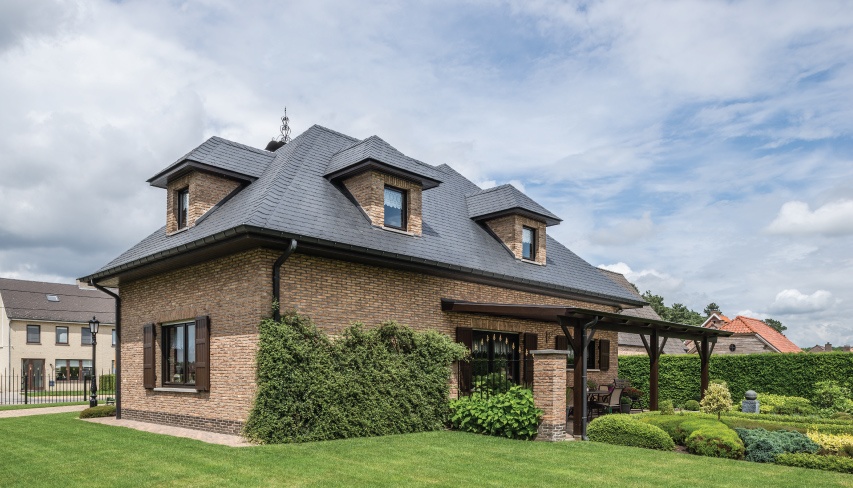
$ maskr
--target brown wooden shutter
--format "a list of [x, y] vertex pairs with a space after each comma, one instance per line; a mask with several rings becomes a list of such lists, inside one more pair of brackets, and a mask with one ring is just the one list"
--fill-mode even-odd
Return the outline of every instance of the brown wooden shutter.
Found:
[[524, 382], [529, 385], [532, 385], [533, 381], [534, 365], [534, 357], [528, 352], [538, 349], [538, 339], [537, 334], [529, 333], [524, 333], [524, 341], [526, 352], [524, 359]]
[[599, 369], [602, 371], [608, 371], [609, 367], [610, 341], [603, 339], [599, 341]]
[[556, 335], [555, 349], [560, 350], [567, 350], [569, 349], [568, 344], [568, 338], [564, 335]]
[[[473, 366], [471, 362], [462, 360], [464, 361], [459, 361], [459, 389], [464, 392], [472, 391], [473, 385]], [[456, 332], [456, 340], [464, 345], [469, 351], [469, 352], [473, 350], [473, 329], [465, 327], [457, 327]]]
[[201, 391], [209, 391], [210, 387], [210, 337], [209, 316], [200, 316], [195, 319], [196, 331], [196, 335], [195, 381], [195, 389]]
[[155, 325], [153, 323], [144, 325], [143, 330], [143, 384], [145, 389], [151, 389], [155, 387], [156, 382], [154, 349], [155, 335]]

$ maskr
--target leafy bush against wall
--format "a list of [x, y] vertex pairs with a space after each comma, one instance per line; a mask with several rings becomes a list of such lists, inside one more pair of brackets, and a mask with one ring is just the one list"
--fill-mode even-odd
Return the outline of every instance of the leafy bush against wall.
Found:
[[517, 439], [529, 439], [536, 435], [542, 414], [541, 410], [535, 407], [532, 392], [519, 386], [513, 386], [503, 393], [481, 394], [477, 393], [450, 402], [450, 407], [452, 412], [451, 421], [454, 428], [465, 431]]
[[[816, 390], [815, 386], [819, 381], [831, 380], [846, 388], [853, 388], [853, 354], [841, 352], [815, 354], [803, 353], [776, 353], [733, 355], [711, 355], [709, 367], [711, 377], [726, 381], [735, 401], [739, 405], [745, 392], [750, 389], [761, 392], [812, 399]], [[678, 405], [691, 399], [700, 400], [700, 361], [698, 355], [687, 355], [662, 355], [660, 359], [659, 380], [659, 398], [670, 398]], [[649, 378], [649, 358], [645, 356], [619, 356], [619, 377], [631, 380], [631, 385], [648, 392]], [[648, 395], [642, 400], [644, 408], [648, 406]]]
[[341, 339], [331, 340], [306, 317], [291, 312], [283, 315], [280, 323], [268, 318], [260, 324], [259, 350], [257, 354], [257, 393], [244, 433], [249, 439], [263, 443], [284, 443], [394, 434], [442, 429], [449, 419], [448, 398], [451, 363], [466, 356], [465, 348], [438, 332], [415, 332], [409, 328], [390, 322], [368, 331], [358, 324], [346, 329]]
[[587, 432], [590, 440], [604, 443], [668, 451], [674, 450], [675, 444], [668, 434], [657, 426], [642, 422], [628, 415], [614, 415], [601, 416], [595, 419], [589, 424]]

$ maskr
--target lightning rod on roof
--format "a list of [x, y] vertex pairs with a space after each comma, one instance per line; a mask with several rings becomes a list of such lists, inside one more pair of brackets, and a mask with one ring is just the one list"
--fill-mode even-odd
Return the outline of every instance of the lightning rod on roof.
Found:
[[289, 119], [285, 106], [284, 115], [281, 119], [280, 133], [281, 135], [277, 138], [274, 137], [267, 145], [265, 150], [273, 152], [292, 141], [290, 135], [291, 130], [289, 124]]
[[285, 144], [289, 143], [291, 140], [290, 134], [291, 130], [289, 126], [289, 119], [287, 115], [287, 111], [285, 106], [284, 111], [284, 115], [281, 119], [282, 124], [280, 130], [281, 135], [279, 138], [279, 142], [283, 142]]

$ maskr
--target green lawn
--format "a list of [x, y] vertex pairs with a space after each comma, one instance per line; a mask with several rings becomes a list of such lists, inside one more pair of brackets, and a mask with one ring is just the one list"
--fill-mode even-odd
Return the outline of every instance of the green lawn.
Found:
[[32, 404], [24, 404], [6, 405], [0, 406], [0, 411], [11, 410], [16, 410], [38, 408], [53, 407], [66, 406], [70, 406], [88, 404], [88, 401], [82, 401], [78, 402], [68, 402], [54, 403]]
[[[851, 475], [653, 451], [585, 442], [548, 443], [515, 441], [457, 432], [441, 432], [291, 445], [232, 448], [79, 421], [73, 413], [0, 419], [0, 479], [3, 486], [404, 486], [626, 486], [630, 487], [743, 486], [801, 487], [806, 486], [853, 486]], [[99, 452], [91, 463], [93, 449]]]

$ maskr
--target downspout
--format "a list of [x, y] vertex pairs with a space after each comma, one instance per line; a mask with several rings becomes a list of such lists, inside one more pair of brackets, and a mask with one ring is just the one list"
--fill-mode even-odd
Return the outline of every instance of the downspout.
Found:
[[274, 308], [273, 317], [276, 322], [280, 321], [281, 317], [280, 280], [280, 270], [285, 260], [287, 260], [295, 250], [297, 246], [297, 241], [294, 239], [290, 239], [290, 243], [288, 248], [285, 251], [275, 262], [273, 266], [273, 276], [272, 281], [274, 304], [275, 304]]
[[121, 299], [119, 295], [100, 285], [94, 282], [94, 280], [90, 280], [90, 285], [103, 292], [113, 297], [115, 301], [115, 319], [116, 341], [116, 357], [115, 386], [116, 418], [121, 420], [121, 376], [122, 372], [121, 361], [121, 308]]

